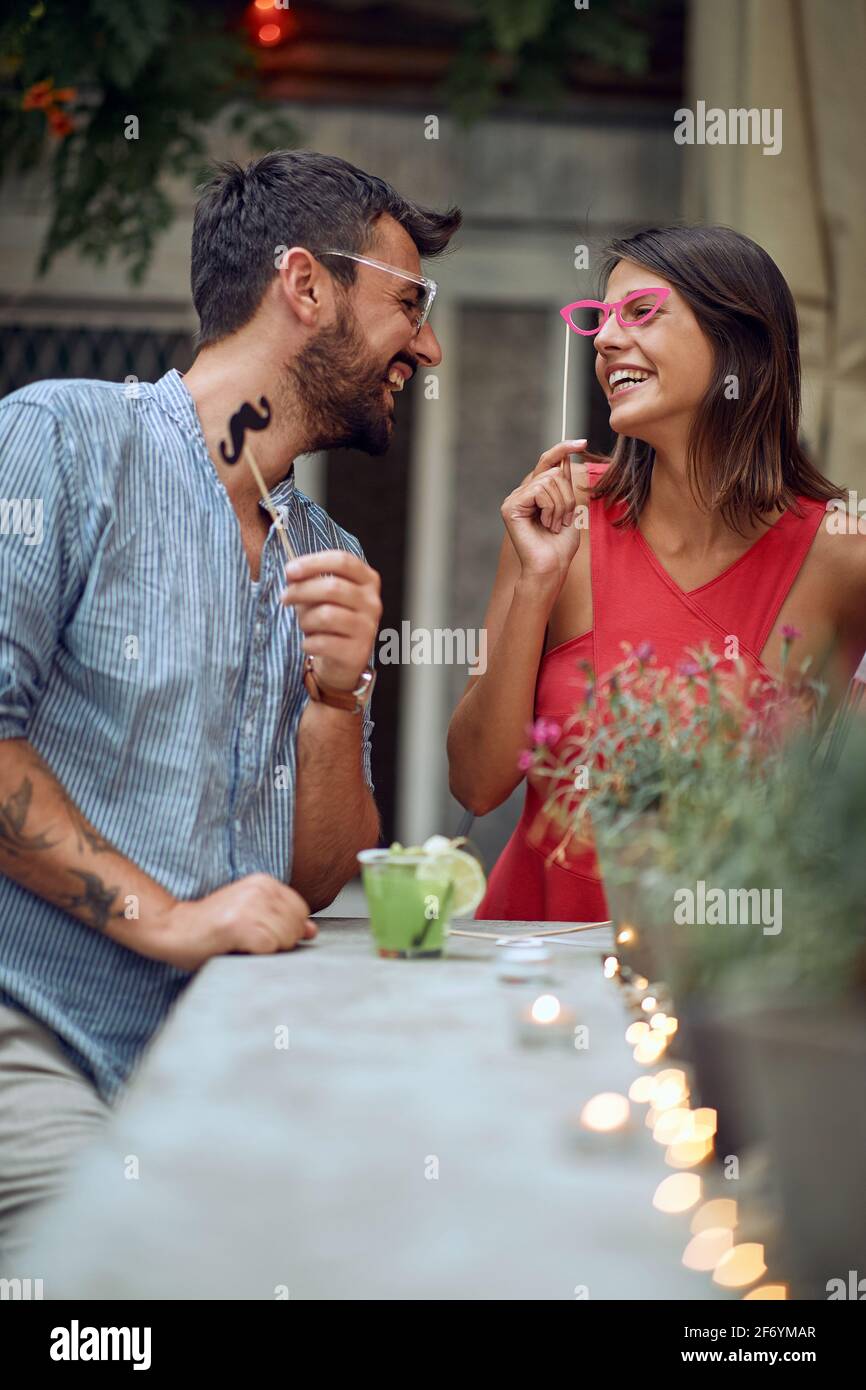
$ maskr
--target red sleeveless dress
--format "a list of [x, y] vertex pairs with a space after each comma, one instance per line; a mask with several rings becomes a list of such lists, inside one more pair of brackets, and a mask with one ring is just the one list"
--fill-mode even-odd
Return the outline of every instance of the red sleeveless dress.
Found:
[[[594, 628], [549, 651], [541, 660], [536, 689], [535, 716], [563, 724], [585, 700], [587, 679], [580, 663], [586, 663], [601, 680], [624, 658], [622, 643], [651, 642], [658, 666], [675, 670], [687, 649], [708, 644], [722, 657], [728, 636], [737, 636], [740, 656], [755, 676], [769, 676], [759, 657], [826, 512], [824, 503], [799, 497], [802, 517], [788, 510], [743, 555], [716, 578], [694, 590], [683, 591], [666, 572], [637, 528], [612, 525], [623, 506], [608, 510], [602, 499], [590, 500], [591, 572]], [[590, 846], [571, 852], [560, 865], [544, 862], [561, 839], [562, 829], [546, 828], [541, 812], [543, 797], [528, 783], [522, 817], [491, 873], [486, 893], [475, 915], [478, 919], [576, 921], [602, 921], [609, 916], [595, 854]], [[595, 484], [607, 465], [589, 465], [590, 482]]]

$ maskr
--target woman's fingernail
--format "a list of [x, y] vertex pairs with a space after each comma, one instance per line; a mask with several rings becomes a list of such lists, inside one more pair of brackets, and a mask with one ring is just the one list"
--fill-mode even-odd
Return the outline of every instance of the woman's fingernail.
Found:
[[287, 563], [284, 571], [287, 577], [291, 578], [295, 576], [300, 572], [301, 567], [298, 561], [292, 561]]
[[570, 440], [565, 442], [574, 447], [584, 447], [587, 443], [587, 439], [579, 439], [575, 440]]

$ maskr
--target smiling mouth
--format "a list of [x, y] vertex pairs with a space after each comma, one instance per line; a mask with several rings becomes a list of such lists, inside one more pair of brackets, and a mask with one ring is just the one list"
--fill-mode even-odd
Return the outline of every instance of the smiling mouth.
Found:
[[406, 380], [402, 372], [395, 368], [391, 368], [386, 379], [386, 383], [389, 389], [394, 393], [402, 392]]
[[625, 369], [611, 373], [608, 379], [609, 390], [611, 399], [617, 398], [638, 388], [650, 379], [651, 373], [640, 371], [636, 369]]

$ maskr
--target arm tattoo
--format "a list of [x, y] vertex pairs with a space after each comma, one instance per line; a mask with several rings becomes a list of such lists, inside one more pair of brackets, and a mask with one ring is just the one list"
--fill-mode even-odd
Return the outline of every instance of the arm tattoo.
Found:
[[100, 877], [85, 871], [68, 870], [76, 877], [82, 880], [83, 887], [80, 894], [68, 896], [60, 900], [62, 905], [70, 911], [80, 910], [85, 917], [88, 924], [100, 930], [104, 929], [111, 917], [123, 917], [123, 912], [110, 912], [118, 892], [118, 887], [106, 888]]
[[90, 826], [86, 819], [63, 787], [61, 785], [60, 790], [62, 799], [75, 832], [79, 851], [83, 851], [86, 844], [94, 854], [111, 851], [115, 848], [98, 832]]
[[56, 779], [50, 767], [33, 749], [30, 764], [35, 771], [39, 771], [53, 780], [72, 825], [75, 834], [79, 852], [83, 852], [86, 845], [95, 854], [114, 850], [114, 846], [97, 831], [91, 827], [84, 816], [63, 786]]
[[5, 802], [0, 802], [0, 847], [6, 850], [12, 855], [50, 849], [59, 842], [47, 840], [45, 833], [30, 835], [25, 832], [25, 824], [30, 808], [34, 788], [29, 778], [25, 776], [18, 790], [11, 794]]

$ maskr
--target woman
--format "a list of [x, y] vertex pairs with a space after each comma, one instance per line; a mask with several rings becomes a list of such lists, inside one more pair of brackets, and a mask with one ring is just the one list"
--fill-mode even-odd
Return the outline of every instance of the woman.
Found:
[[[585, 661], [600, 679], [622, 658], [622, 643], [651, 642], [660, 665], [675, 669], [687, 649], [709, 643], [721, 657], [741, 657], [756, 674], [780, 675], [783, 633], [797, 632], [788, 657], [795, 670], [809, 656], [836, 694], [844, 688], [866, 646], [866, 538], [853, 528], [822, 524], [841, 492], [810, 463], [798, 442], [800, 375], [796, 311], [789, 288], [772, 258], [751, 240], [727, 228], [670, 226], [613, 241], [605, 270], [605, 300], [600, 308], [572, 307], [571, 326], [594, 335], [597, 379], [609, 402], [611, 427], [619, 437], [610, 462], [576, 460], [587, 441], [566, 441], [550, 449], [502, 505], [506, 534], [487, 615], [488, 663], [485, 675], [471, 678], [451, 721], [448, 742], [452, 794], [479, 816], [503, 802], [523, 776], [517, 763], [533, 718], [561, 723], [578, 708], [586, 690]], [[544, 829], [543, 793], [529, 784], [522, 818], [494, 869], [478, 917], [533, 920], [603, 920], [609, 915], [591, 849], [548, 867], [544, 861], [562, 833]]]

